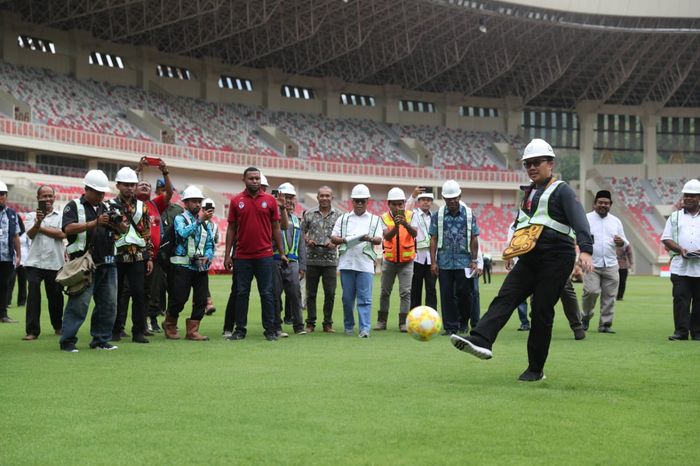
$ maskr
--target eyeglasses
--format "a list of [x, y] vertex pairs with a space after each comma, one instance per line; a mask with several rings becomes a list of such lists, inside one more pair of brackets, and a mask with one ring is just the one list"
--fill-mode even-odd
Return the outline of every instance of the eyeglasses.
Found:
[[366, 203], [367, 203], [367, 199], [353, 199], [352, 202], [361, 204]]
[[539, 167], [542, 163], [546, 161], [546, 159], [534, 159], [536, 160], [531, 160], [523, 161], [522, 165], [526, 168], [535, 167]]

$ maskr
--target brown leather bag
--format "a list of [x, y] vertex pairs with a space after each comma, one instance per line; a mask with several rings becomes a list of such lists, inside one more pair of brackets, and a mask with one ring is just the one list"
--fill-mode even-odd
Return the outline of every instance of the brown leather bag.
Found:
[[543, 230], [544, 226], [542, 225], [531, 225], [531, 226], [517, 230], [513, 235], [509, 244], [504, 251], [502, 256], [505, 261], [527, 253], [534, 249], [537, 241]]

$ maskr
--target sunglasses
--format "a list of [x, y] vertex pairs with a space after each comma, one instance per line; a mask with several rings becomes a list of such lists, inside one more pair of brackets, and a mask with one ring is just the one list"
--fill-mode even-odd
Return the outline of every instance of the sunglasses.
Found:
[[362, 204], [367, 203], [367, 199], [353, 199], [352, 202], [355, 203]]
[[522, 165], [526, 168], [534, 167], [538, 167], [544, 162], [546, 162], [546, 159], [537, 159], [533, 160], [523, 161]]

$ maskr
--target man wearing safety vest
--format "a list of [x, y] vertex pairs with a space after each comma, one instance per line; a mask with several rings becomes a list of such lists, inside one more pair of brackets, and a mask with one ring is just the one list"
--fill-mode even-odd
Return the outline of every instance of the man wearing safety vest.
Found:
[[301, 227], [301, 220], [293, 213], [296, 206], [296, 192], [294, 186], [287, 182], [279, 186], [279, 193], [285, 196], [286, 203], [285, 207], [288, 215], [288, 228], [281, 231], [284, 250], [288, 262], [281, 262], [279, 252], [276, 248], [274, 252], [275, 264], [275, 269], [273, 273], [273, 291], [275, 302], [275, 326], [278, 337], [288, 337], [287, 333], [282, 331], [282, 293], [285, 293], [286, 312], [290, 313], [294, 333], [298, 335], [306, 334], [302, 313], [300, 281], [306, 273], [306, 247]]
[[17, 321], [9, 317], [7, 311], [9, 303], [8, 295], [11, 295], [10, 279], [14, 277], [13, 271], [15, 267], [19, 267], [21, 260], [20, 230], [19, 217], [15, 210], [6, 205], [8, 191], [8, 187], [4, 182], [0, 182], [0, 323], [17, 323]]
[[[123, 336], [127, 336], [124, 330], [128, 306], [121, 303], [130, 296], [132, 300], [132, 341], [136, 343], [149, 343], [145, 336], [146, 330], [146, 300], [145, 285], [146, 275], [151, 273], [153, 268], [153, 244], [151, 240], [150, 220], [147, 204], [135, 198], [135, 189], [139, 180], [135, 171], [128, 167], [123, 167], [117, 173], [115, 179], [119, 193], [118, 197], [109, 204], [123, 217], [127, 229], [125, 233], [116, 233], [115, 240], [118, 281], [118, 314], [114, 324], [112, 341], [119, 341]], [[129, 293], [122, 293], [123, 288], [128, 281]]]
[[369, 188], [361, 183], [353, 187], [351, 194], [353, 210], [340, 216], [335, 223], [331, 236], [331, 241], [338, 246], [339, 256], [339, 268], [341, 277], [342, 295], [345, 334], [351, 337], [354, 333], [354, 308], [357, 301], [360, 338], [368, 338], [370, 334], [371, 319], [372, 292], [376, 254], [373, 247], [382, 243], [380, 217], [367, 212], [367, 203], [370, 196]]
[[661, 239], [672, 257], [670, 266], [673, 302], [673, 313], [675, 332], [668, 339], [674, 341], [691, 339], [700, 341], [700, 180], [692, 179], [684, 184], [682, 191], [683, 208], [672, 213], [667, 220]]
[[388, 192], [387, 201], [390, 210], [381, 216], [383, 232], [383, 256], [381, 282], [380, 307], [376, 324], [373, 330], [386, 330], [390, 303], [390, 297], [396, 277], [398, 276], [400, 301], [399, 314], [399, 328], [400, 332], [406, 332], [406, 317], [410, 309], [411, 288], [413, 273], [413, 261], [416, 255], [416, 245], [415, 241], [418, 227], [418, 217], [410, 210], [405, 210], [405, 195], [402, 189], [395, 187]]
[[90, 332], [92, 340], [89, 346], [93, 349], [113, 350], [118, 348], [109, 343], [117, 310], [117, 273], [114, 255], [114, 245], [113, 232], [117, 230], [126, 231], [124, 223], [110, 223], [107, 207], [103, 204], [104, 194], [110, 192], [108, 177], [100, 170], [90, 170], [84, 177], [85, 194], [78, 199], [68, 202], [63, 211], [62, 222], [62, 230], [67, 236], [68, 244], [66, 251], [71, 260], [81, 257], [90, 250], [95, 267], [93, 272], [90, 286], [79, 294], [70, 295], [63, 316], [60, 350], [76, 353], [77, 334], [86, 317], [91, 299], [94, 298], [95, 304], [92, 315]]
[[445, 204], [432, 217], [430, 228], [431, 241], [430, 248], [432, 274], [439, 278], [440, 294], [445, 335], [457, 334], [460, 327], [460, 316], [471, 316], [473, 306], [473, 275], [479, 270], [477, 261], [479, 246], [478, 240], [479, 232], [476, 217], [467, 205], [460, 202], [461, 188], [455, 180], [448, 180], [443, 184], [442, 194]]
[[451, 335], [451, 342], [458, 349], [481, 359], [489, 359], [493, 356], [492, 347], [500, 330], [505, 326], [514, 311], [528, 296], [532, 295], [531, 328], [528, 338], [528, 368], [518, 377], [520, 381], [534, 382], [544, 379], [543, 370], [549, 350], [554, 317], [554, 306], [558, 300], [573, 268], [576, 255], [575, 244], [576, 239], [581, 251], [579, 260], [585, 272], [592, 270], [592, 239], [585, 213], [574, 192], [567, 184], [552, 177], [555, 154], [550, 145], [542, 139], [534, 139], [525, 148], [522, 163], [533, 183], [526, 187], [515, 229], [514, 238], [506, 251], [513, 250], [519, 259], [506, 278], [488, 310], [468, 336]]
[[177, 329], [178, 317], [189, 298], [191, 289], [193, 294], [191, 318], [186, 319], [186, 339], [200, 341], [209, 340], [209, 337], [199, 334], [200, 323], [204, 315], [207, 302], [208, 284], [208, 270], [214, 255], [214, 247], [213, 232], [209, 221], [213, 214], [213, 210], [201, 208], [203, 196], [199, 188], [195, 186], [189, 186], [182, 192], [182, 199], [185, 206], [185, 212], [175, 217], [174, 223], [175, 237], [175, 248], [174, 255], [169, 259], [172, 265], [173, 285], [172, 295], [163, 325], [164, 332], [167, 339], [180, 339]]

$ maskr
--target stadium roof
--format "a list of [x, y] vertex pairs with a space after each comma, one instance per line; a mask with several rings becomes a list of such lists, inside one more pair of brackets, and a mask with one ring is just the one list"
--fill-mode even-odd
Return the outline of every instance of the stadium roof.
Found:
[[31, 0], [0, 0], [0, 9], [14, 11], [31, 23], [64, 29], [83, 29], [99, 38], [120, 43], [154, 46], [164, 52], [193, 57], [212, 56], [226, 63], [262, 68], [277, 68], [292, 74], [339, 77], [346, 81], [377, 84], [396, 84], [408, 89], [491, 97], [520, 96], [528, 106], [573, 108], [580, 100], [595, 100], [610, 104], [637, 105], [650, 101], [662, 106], [700, 107], [700, 17], [613, 16], [566, 12], [498, 1], [446, 0]]

